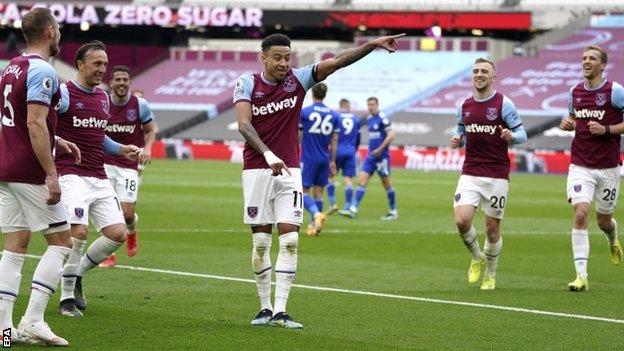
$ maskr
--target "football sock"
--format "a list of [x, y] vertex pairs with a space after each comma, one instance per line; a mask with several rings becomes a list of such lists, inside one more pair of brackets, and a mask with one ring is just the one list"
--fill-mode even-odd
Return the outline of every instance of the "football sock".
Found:
[[80, 261], [80, 266], [78, 275], [82, 277], [84, 273], [97, 266], [109, 256], [115, 252], [123, 243], [112, 240], [103, 235], [102, 235], [91, 244], [84, 255], [82, 257]]
[[304, 206], [307, 211], [311, 214], [312, 220], [313, 221], [314, 220], [314, 216], [319, 210], [315, 202], [309, 194], [304, 194], [303, 198], [304, 202]]
[[353, 186], [351, 185], [347, 185], [345, 188], [345, 204], [344, 208], [347, 209], [351, 206], [353, 195]]
[[138, 222], [138, 215], [135, 211], [133, 219], [130, 223], [126, 222], [126, 224], [127, 232], [130, 233], [134, 232], [136, 228], [136, 226]]
[[63, 265], [71, 250], [70, 248], [61, 246], [50, 245], [40, 260], [35, 270], [31, 287], [31, 295], [24, 317], [25, 321], [36, 322], [44, 320], [44, 312], [50, 298], [54, 293], [61, 278]]
[[319, 212], [322, 212], [324, 207], [323, 198], [315, 198], [315, 203]]
[[472, 226], [466, 233], [459, 233], [465, 245], [470, 252], [472, 256], [473, 260], [477, 260], [481, 259], [481, 253], [478, 239], [476, 229]]
[[499, 256], [501, 252], [503, 244], [503, 240], [501, 236], [496, 243], [490, 243], [486, 237], [484, 248], [485, 260], [486, 258], [485, 267], [485, 275], [487, 276], [496, 277], [496, 273]]
[[297, 266], [298, 232], [291, 232], [279, 236], [279, 251], [275, 267], [276, 282], [275, 299], [275, 305], [274, 315], [280, 312], [285, 312], [290, 289], [296, 272]]
[[605, 233], [609, 241], [610, 245], [616, 244], [615, 243], [617, 239], [617, 224], [616, 220], [612, 218], [611, 220], [612, 226], [611, 230], [609, 231], [605, 231]]
[[80, 260], [83, 254], [84, 247], [86, 246], [87, 240], [84, 240], [72, 237], [72, 245], [73, 245], [63, 269], [61, 289], [61, 301], [71, 298], [74, 298], [74, 291], [76, 279], [79, 275]]
[[25, 258], [25, 254], [22, 254], [4, 250], [0, 261], [0, 330], [4, 330], [13, 326], [12, 314], [13, 312], [13, 307], [18, 295], [21, 278], [21, 272]]
[[252, 253], [252, 265], [254, 276], [257, 286], [257, 290], [261, 306], [261, 310], [266, 309], [273, 310], [271, 302], [271, 279], [272, 275], [270, 253], [272, 238], [271, 234], [259, 232], [252, 234], [252, 240], [253, 244]]
[[359, 186], [356, 192], [355, 198], [355, 202], [351, 205], [354, 206], [356, 208], [358, 208], [365, 194], [365, 187]]
[[391, 211], [396, 210], [395, 193], [394, 189], [392, 187], [387, 190], [387, 195], [389, 206], [389, 207]]
[[590, 248], [589, 243], [588, 231], [585, 229], [572, 229], [572, 245], [575, 268], [578, 275], [585, 279], [588, 277], [587, 268], [589, 252]]
[[330, 181], [327, 185], [326, 188], [327, 193], [330, 206], [331, 207], [335, 206], [336, 204], [335, 191], [335, 187], [334, 183]]

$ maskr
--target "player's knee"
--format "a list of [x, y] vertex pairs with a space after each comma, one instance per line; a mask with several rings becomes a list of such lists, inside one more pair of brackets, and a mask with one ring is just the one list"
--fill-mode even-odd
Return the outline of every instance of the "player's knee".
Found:
[[576, 228], [582, 227], [584, 227], [583, 228], [587, 226], [588, 218], [588, 214], [586, 210], [584, 209], [577, 209], [576, 211], [575, 209], [575, 214], [574, 219]]
[[297, 253], [298, 245], [298, 236], [296, 235], [289, 235], [289, 236], [282, 238], [280, 238], [280, 249], [285, 251], [291, 254], [295, 254]]
[[468, 218], [460, 217], [456, 217], [455, 220], [457, 227], [460, 232], [461, 233], [465, 233], [469, 231], [471, 227], [471, 220]]
[[486, 236], [488, 240], [488, 242], [493, 243], [494, 243], [498, 242], [500, 238], [500, 234], [499, 225], [495, 224], [490, 224], [486, 225]]
[[86, 240], [87, 238], [87, 230], [83, 226], [79, 226], [81, 227], [71, 229], [71, 237], [73, 237], [82, 240]]
[[126, 225], [131, 225], [134, 223], [135, 219], [134, 212], [132, 211], [133, 212], [124, 213], [124, 218]]

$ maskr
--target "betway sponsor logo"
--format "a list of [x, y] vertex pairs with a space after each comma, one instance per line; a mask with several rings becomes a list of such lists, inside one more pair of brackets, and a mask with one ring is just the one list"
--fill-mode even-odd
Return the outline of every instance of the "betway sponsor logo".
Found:
[[106, 128], [108, 121], [106, 120], [98, 119], [95, 117], [84, 118], [80, 118], [76, 116], [73, 116], [73, 126], [75, 127], [92, 128], [102, 129]]
[[285, 109], [294, 107], [298, 98], [297, 96], [285, 99], [281, 101], [277, 102], [271, 102], [263, 106], [252, 105], [252, 116], [265, 115], [275, 113]]
[[125, 125], [114, 124], [110, 125], [107, 125], [105, 129], [106, 132], [119, 133], [125, 133], [132, 134], [135, 130], [136, 125]]
[[474, 124], [470, 124], [465, 126], [466, 130], [466, 132], [471, 133], [486, 133], [492, 135], [496, 132], [497, 125], [484, 125]]
[[592, 110], [586, 109], [576, 110], [575, 108], [574, 113], [576, 118], [591, 118], [595, 119], [602, 120], [604, 116], [606, 111], [604, 110]]

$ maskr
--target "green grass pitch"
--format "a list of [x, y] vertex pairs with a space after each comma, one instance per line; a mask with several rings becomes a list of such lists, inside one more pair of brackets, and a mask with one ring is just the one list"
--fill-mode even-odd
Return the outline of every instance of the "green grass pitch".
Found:
[[[513, 174], [502, 231], [504, 242], [495, 291], [483, 292], [465, 280], [470, 257], [456, 233], [452, 213], [452, 201], [458, 174], [394, 170], [393, 177], [400, 217], [398, 221], [384, 223], [378, 219], [387, 211], [387, 200], [377, 177], [372, 178], [356, 220], [331, 215], [320, 237], [300, 235], [298, 272], [294, 283], [307, 287], [292, 287], [287, 311], [305, 326], [303, 330], [287, 330], [270, 327], [251, 327], [248, 322], [260, 310], [250, 264], [251, 241], [248, 227], [242, 224], [241, 166], [219, 162], [154, 161], [145, 174], [138, 199], [140, 250], [135, 258], [127, 258], [123, 249], [118, 253], [118, 269], [95, 269], [85, 275], [84, 286], [89, 304], [83, 319], [58, 316], [58, 292], [52, 299], [47, 311], [47, 322], [77, 350], [272, 350], [617, 350], [624, 346], [624, 268], [611, 265], [606, 237], [597, 229], [593, 212], [590, 227], [589, 292], [569, 293], [565, 285], [575, 277], [569, 238], [573, 214], [565, 199], [565, 176]], [[25, 309], [30, 281], [37, 259], [28, 258], [23, 271], [22, 284], [14, 315], [15, 325]], [[44, 250], [43, 240], [35, 233], [29, 253], [40, 256]], [[479, 212], [474, 222], [483, 245], [483, 213]], [[277, 238], [274, 232], [272, 259], [277, 257]], [[583, 319], [583, 315], [611, 319], [611, 321]], [[335, 190], [341, 205], [343, 197], [343, 187]], [[522, 310], [498, 310], [491, 306], [514, 307]], [[339, 291], [316, 290], [309, 287], [344, 289]], [[535, 314], [527, 310], [551, 312], [555, 315]], [[128, 266], [159, 270], [131, 270]], [[621, 203], [615, 217], [621, 220]]]

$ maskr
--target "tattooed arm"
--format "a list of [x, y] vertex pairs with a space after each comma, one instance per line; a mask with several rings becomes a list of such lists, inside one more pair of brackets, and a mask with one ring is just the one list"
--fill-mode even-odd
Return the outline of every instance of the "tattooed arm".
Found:
[[325, 80], [330, 75], [339, 69], [347, 66], [361, 59], [377, 48], [382, 48], [391, 53], [396, 50], [397, 43], [396, 39], [405, 35], [404, 33], [399, 35], [384, 36], [368, 42], [358, 47], [349, 49], [346, 50], [333, 57], [320, 62], [316, 67], [316, 80], [321, 81]]

